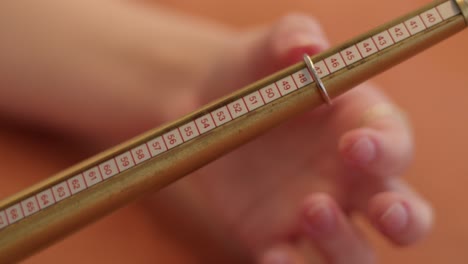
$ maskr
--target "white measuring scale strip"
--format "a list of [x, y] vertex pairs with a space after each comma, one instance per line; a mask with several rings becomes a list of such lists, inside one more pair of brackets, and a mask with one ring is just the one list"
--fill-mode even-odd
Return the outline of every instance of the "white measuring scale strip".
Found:
[[[298, 90], [315, 82], [308, 69], [304, 68], [296, 72], [217, 109], [207, 114], [180, 126], [166, 133], [156, 137], [140, 145], [120, 154], [48, 188], [17, 203], [0, 212], [0, 229], [4, 228], [93, 186], [97, 184], [105, 184], [105, 181], [133, 167], [150, 159], [156, 158], [160, 155], [174, 148], [244, 115]], [[452, 1], [447, 1], [431, 9], [425, 11], [397, 25], [391, 27], [367, 39], [343, 49], [339, 52], [314, 63], [315, 69], [320, 79], [343, 69], [415, 35], [423, 32], [437, 25], [442, 22], [460, 14], [458, 6]]]

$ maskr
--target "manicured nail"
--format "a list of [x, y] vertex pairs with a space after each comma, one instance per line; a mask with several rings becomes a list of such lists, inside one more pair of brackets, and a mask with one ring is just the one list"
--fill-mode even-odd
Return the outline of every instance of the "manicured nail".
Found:
[[281, 250], [272, 250], [267, 253], [266, 254], [262, 263], [267, 264], [291, 264], [293, 263], [291, 259], [287, 253]]
[[334, 214], [331, 208], [325, 203], [317, 203], [311, 207], [305, 212], [306, 222], [306, 229], [313, 235], [321, 235], [328, 234], [334, 230], [335, 226], [335, 222], [336, 222]]
[[365, 165], [369, 163], [376, 158], [376, 148], [374, 143], [370, 138], [366, 137], [362, 137], [355, 142], [351, 145], [346, 152], [348, 153], [347, 158], [353, 163], [360, 165]]
[[403, 204], [399, 203], [395, 203], [383, 213], [380, 219], [380, 224], [382, 228], [383, 228], [385, 232], [394, 234], [395, 233], [400, 233], [407, 227], [409, 218], [407, 210]]

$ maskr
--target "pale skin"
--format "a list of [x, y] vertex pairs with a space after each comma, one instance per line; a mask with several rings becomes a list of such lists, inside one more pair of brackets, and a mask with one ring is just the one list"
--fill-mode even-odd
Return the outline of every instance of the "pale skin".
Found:
[[[328, 44], [319, 24], [312, 18], [297, 14], [289, 15], [273, 24], [247, 31], [237, 32], [215, 24], [176, 14], [161, 8], [151, 9], [132, 3], [109, 1], [18, 0], [1, 2], [0, 8], [0, 113], [10, 119], [51, 129], [86, 140], [90, 146], [107, 147], [193, 110], [214, 99], [299, 60], [303, 52], [316, 53], [326, 48]], [[351, 219], [351, 214], [362, 214], [376, 230], [396, 245], [410, 245], [420, 240], [431, 229], [432, 211], [427, 202], [414, 193], [400, 176], [411, 162], [413, 143], [408, 123], [389, 99], [371, 84], [364, 84], [335, 100], [333, 107], [322, 107], [290, 120], [285, 124], [189, 176], [187, 185], [206, 196], [204, 200], [213, 213], [213, 222], [224, 226], [259, 263], [308, 263], [298, 242], [305, 240], [314, 245], [327, 264], [375, 263], [374, 253]]]

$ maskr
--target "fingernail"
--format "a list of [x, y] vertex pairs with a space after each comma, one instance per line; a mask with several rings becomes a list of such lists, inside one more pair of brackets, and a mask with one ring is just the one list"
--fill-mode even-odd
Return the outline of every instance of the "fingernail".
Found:
[[306, 227], [309, 232], [313, 235], [319, 235], [328, 234], [334, 230], [335, 224], [335, 219], [334, 214], [331, 208], [325, 203], [317, 203], [305, 212], [306, 222]]
[[292, 264], [292, 261], [287, 253], [281, 250], [271, 250], [265, 255], [263, 263], [266, 264]]
[[408, 223], [408, 213], [404, 205], [400, 203], [395, 203], [383, 213], [380, 219], [380, 224], [386, 233], [399, 233], [403, 231], [406, 227]]
[[352, 144], [346, 152], [347, 152], [348, 159], [355, 164], [364, 165], [369, 163], [376, 158], [376, 150], [374, 142], [371, 139], [367, 137], [362, 137]]

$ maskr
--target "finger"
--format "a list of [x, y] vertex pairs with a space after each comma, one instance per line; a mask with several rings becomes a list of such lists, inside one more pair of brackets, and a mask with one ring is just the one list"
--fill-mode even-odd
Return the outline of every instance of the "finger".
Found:
[[360, 117], [354, 122], [359, 123], [358, 127], [351, 130], [342, 135], [340, 139], [338, 149], [345, 162], [350, 166], [360, 172], [364, 172], [369, 175], [385, 177], [399, 175], [408, 165], [412, 158], [413, 152], [413, 144], [412, 135], [408, 123], [398, 109], [383, 96], [374, 100], [365, 101], [360, 99], [362, 105], [353, 108], [360, 113], [355, 115]]
[[251, 65], [250, 72], [254, 73], [255, 79], [262, 77], [287, 66], [302, 60], [304, 52], [310, 55], [316, 54], [329, 47], [328, 41], [319, 23], [313, 18], [309, 16], [298, 14], [290, 14], [277, 21], [273, 26], [252, 32], [247, 46], [250, 50], [249, 55], [249, 63], [242, 66]]
[[310, 17], [298, 14], [292, 14], [284, 17], [271, 26], [263, 27], [244, 34], [239, 36], [236, 43], [232, 43], [234, 47], [229, 53], [225, 54], [224, 58], [216, 67], [213, 74], [214, 82], [226, 84], [220, 89], [214, 90], [210, 90], [204, 98], [213, 99], [233, 90], [241, 87], [268, 75], [302, 59], [302, 55], [305, 53], [312, 55], [324, 50], [328, 45], [326, 38], [317, 21]]
[[379, 231], [387, 237], [393, 242], [398, 245], [406, 245], [414, 243], [426, 236], [431, 229], [433, 222], [433, 212], [429, 204], [407, 187], [407, 185], [396, 179], [388, 189], [390, 190], [375, 195], [370, 199], [367, 214], [369, 219]]
[[326, 194], [314, 194], [306, 197], [303, 208], [303, 230], [305, 234], [316, 246], [320, 252], [330, 264], [360, 264], [375, 263], [375, 257], [372, 250], [363, 238], [359, 235], [357, 231], [331, 197]]
[[273, 247], [266, 251], [261, 257], [259, 262], [262, 264], [305, 264], [307, 263], [305, 259], [295, 247], [291, 245], [285, 244], [280, 244]]
[[291, 14], [280, 19], [272, 29], [266, 39], [271, 48], [272, 54], [265, 54], [268, 55], [273, 55], [280, 62], [280, 66], [286, 66], [302, 60], [304, 52], [310, 55], [315, 54], [329, 47], [328, 41], [321, 27], [319, 22], [312, 17], [300, 14]]

